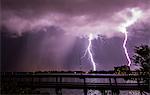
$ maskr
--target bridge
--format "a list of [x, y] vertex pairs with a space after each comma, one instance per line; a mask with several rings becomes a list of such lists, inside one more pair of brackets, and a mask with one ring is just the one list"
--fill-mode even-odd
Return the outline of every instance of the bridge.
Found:
[[[95, 90], [105, 91], [106, 90], [116, 91], [123, 90], [139, 90], [140, 92], [145, 91], [149, 91], [150, 89], [150, 82], [143, 82], [143, 78], [149, 81], [150, 81], [150, 77], [148, 76], [141, 75], [139, 72], [134, 72], [126, 74], [117, 74], [105, 72], [101, 73], [79, 73], [75, 72], [71, 73], [66, 73], [62, 72], [57, 73], [39, 72], [41, 73], [23, 72], [18, 73], [4, 72], [6, 73], [1, 73], [2, 79], [2, 84], [14, 82], [18, 85], [15, 86], [22, 88], [35, 88], [33, 89], [40, 88], [55, 88], [56, 90], [56, 94], [58, 95], [62, 95], [62, 89], [83, 89], [84, 93], [84, 95], [87, 95], [87, 91], [90, 89]], [[130, 80], [134, 80], [134, 82], [132, 81]], [[142, 93], [140, 94], [142, 95]]]

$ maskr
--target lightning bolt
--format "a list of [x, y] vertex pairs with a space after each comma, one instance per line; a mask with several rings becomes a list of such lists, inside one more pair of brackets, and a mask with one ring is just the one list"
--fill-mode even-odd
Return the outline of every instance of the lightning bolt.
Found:
[[81, 58], [85, 57], [85, 56], [88, 52], [89, 58], [90, 56], [90, 60], [91, 62], [93, 67], [93, 71], [96, 71], [96, 64], [93, 57], [92, 50], [92, 42], [93, 38], [94, 38], [92, 33], [90, 33], [88, 39], [88, 46], [85, 52], [83, 57]]
[[[123, 33], [124, 33], [125, 37], [124, 42], [123, 40], [123, 45], [122, 45], [127, 59], [128, 61], [128, 66], [132, 65], [131, 64], [131, 60], [129, 56], [128, 51], [126, 46], [128, 38], [128, 33], [127, 28], [133, 24], [141, 17], [142, 13], [143, 12], [139, 9], [137, 8], [133, 8], [128, 10], [131, 12], [132, 16], [131, 18], [126, 18], [126, 22], [122, 23], [118, 28], [119, 31]], [[92, 41], [94, 38], [92, 33], [90, 33], [88, 37], [88, 43], [89, 41], [88, 46], [82, 58], [86, 56], [88, 52], [89, 58], [90, 56], [90, 60], [91, 62], [93, 67], [93, 71], [96, 71], [96, 64], [93, 57], [92, 50]]]
[[124, 33], [125, 37], [123, 44], [124, 51], [127, 59], [128, 61], [128, 66], [132, 65], [131, 64], [131, 60], [129, 56], [128, 51], [126, 46], [128, 37], [128, 33], [127, 28], [133, 24], [141, 17], [142, 13], [142, 11], [136, 8], [133, 8], [129, 10], [131, 12], [132, 16], [131, 18], [126, 18], [126, 22], [121, 24], [121, 26], [119, 26], [119, 30]]
[[123, 44], [124, 51], [127, 59], [128, 61], [128, 66], [132, 65], [131, 64], [131, 61], [126, 47], [128, 37], [127, 32], [127, 31], [123, 34], [125, 34], [125, 38]]

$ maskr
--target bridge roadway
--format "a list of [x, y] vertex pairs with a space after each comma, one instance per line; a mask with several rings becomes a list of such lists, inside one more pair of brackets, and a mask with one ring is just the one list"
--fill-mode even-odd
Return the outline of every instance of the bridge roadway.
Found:
[[[46, 88], [65, 89], [83, 89], [85, 93], [87, 93], [88, 88], [89, 89], [100, 90], [115, 90], [113, 89], [122, 90], [135, 90], [146, 91], [150, 90], [150, 84], [142, 82], [142, 79], [145, 78], [150, 79], [150, 77], [148, 76], [144, 76], [137, 74], [99, 74], [73, 73], [31, 73], [33, 74], [29, 73], [3, 73], [2, 76], [3, 82], [13, 81], [17, 82], [17, 86], [22, 87], [42, 88]], [[127, 82], [127, 79], [133, 79], [137, 81], [135, 82]], [[88, 94], [84, 94], [86, 95]]]

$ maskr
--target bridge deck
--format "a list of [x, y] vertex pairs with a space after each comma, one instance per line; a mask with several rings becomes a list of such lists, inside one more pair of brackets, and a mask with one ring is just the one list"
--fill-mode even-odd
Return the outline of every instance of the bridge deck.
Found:
[[49, 82], [40, 82], [42, 83], [36, 82], [38, 83], [34, 82], [36, 83], [18, 83], [21, 84], [17, 86], [26, 87], [41, 88], [57, 88], [72, 89], [91, 89], [106, 90], [116, 89], [125, 90], [143, 90], [147, 89], [148, 91], [148, 85], [143, 83], [142, 84], [141, 82], [139, 87], [138, 83], [117, 83], [117, 86], [115, 83], [109, 84], [111, 83], [87, 83], [85, 84], [80, 82], [78, 83], [71, 82], [67, 83], [69, 82], [64, 83], [63, 81], [63, 83]]
[[[150, 85], [143, 82], [142, 81], [143, 77], [149, 79], [150, 79], [149, 76], [144, 76], [137, 74], [120, 74], [122, 75], [116, 74], [96, 74], [70, 73], [31, 73], [2, 73], [2, 81], [3, 83], [16, 82], [18, 87], [24, 87], [43, 88], [56, 88], [79, 89], [100, 89], [109, 90], [113, 89], [128, 90], [149, 90], [149, 87]], [[137, 81], [133, 83], [133, 82], [128, 83], [127, 80], [128, 79], [133, 79]]]

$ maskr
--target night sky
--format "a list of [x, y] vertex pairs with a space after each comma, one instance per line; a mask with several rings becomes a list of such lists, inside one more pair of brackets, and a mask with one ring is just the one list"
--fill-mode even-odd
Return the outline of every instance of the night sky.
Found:
[[80, 70], [87, 71], [92, 70], [92, 66], [87, 54], [84, 58], [82, 58], [88, 45], [88, 37], [89, 33], [94, 34], [95, 39], [92, 40], [92, 50], [95, 62], [96, 62], [97, 70], [112, 70], [114, 66], [127, 65], [127, 60], [125, 56], [124, 51], [122, 46], [124, 38], [124, 34], [116, 29], [121, 23], [125, 22], [125, 18], [130, 18], [132, 15], [129, 10], [134, 8], [142, 11], [142, 17], [135, 22], [134, 24], [127, 28], [128, 32], [128, 36], [127, 47], [130, 57], [132, 57], [134, 53], [133, 48], [138, 45], [145, 44], [150, 45], [150, 0], [1, 0], [1, 9], [0, 14], [1, 20], [1, 58], [2, 60], [1, 65], [2, 71], [48, 71], [55, 70], [59, 71]]

